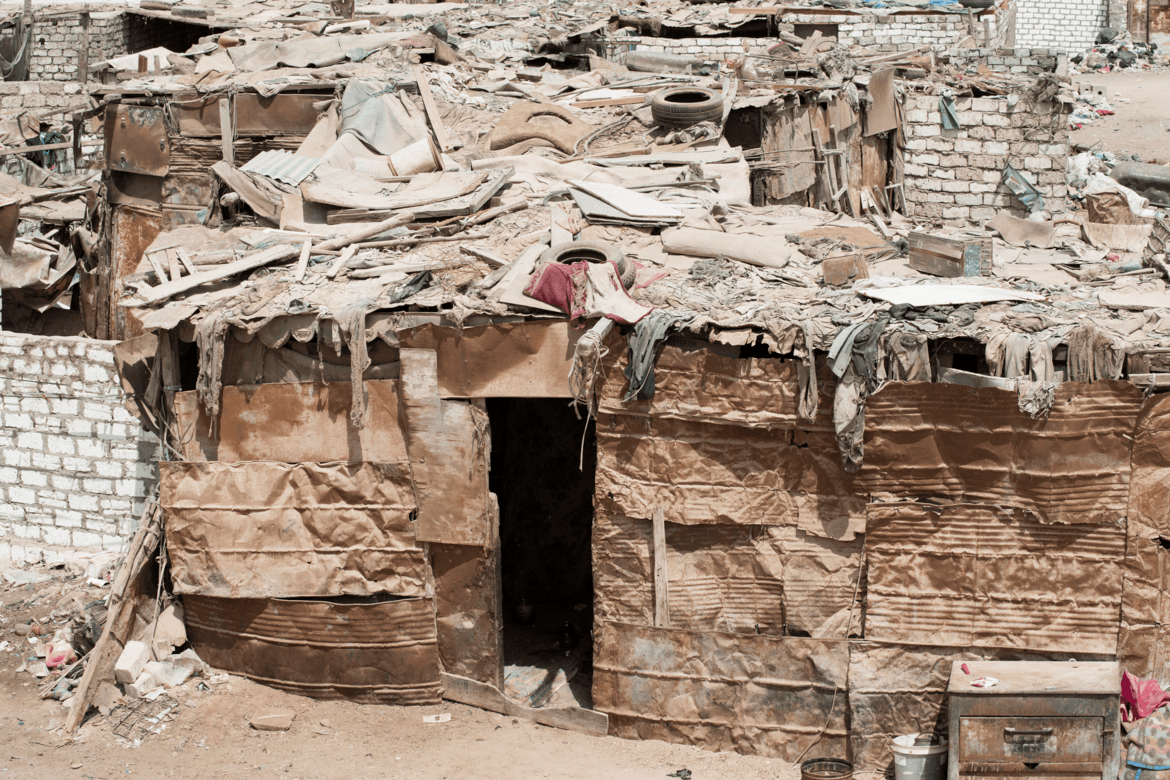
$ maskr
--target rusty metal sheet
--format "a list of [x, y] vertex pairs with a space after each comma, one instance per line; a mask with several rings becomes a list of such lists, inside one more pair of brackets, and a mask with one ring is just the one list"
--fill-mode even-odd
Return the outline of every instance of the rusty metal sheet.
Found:
[[221, 136], [219, 105], [220, 94], [201, 95], [195, 91], [176, 94], [169, 106], [177, 123], [179, 133], [183, 136], [199, 138], [204, 137], [217, 137]]
[[1041, 761], [1047, 763], [1076, 763], [1099, 762], [1102, 758], [1102, 736], [1103, 722], [1101, 718], [1081, 717], [961, 717], [957, 751], [959, 760], [965, 762], [997, 764]]
[[445, 672], [502, 688], [503, 653], [502, 634], [503, 626], [500, 577], [499, 545], [492, 545], [488, 548], [463, 545], [430, 544], [431, 564], [435, 587], [435, 606], [439, 656]]
[[400, 349], [401, 391], [407, 431], [407, 446], [418, 509], [415, 531], [418, 541], [485, 546], [491, 542], [491, 532], [487, 480], [488, 419], [486, 411], [464, 401], [440, 400], [437, 379], [437, 357], [435, 351], [420, 349]]
[[186, 460], [232, 462], [267, 460], [289, 463], [368, 462], [403, 463], [408, 461], [403, 423], [400, 418], [397, 380], [367, 380], [364, 384], [368, 412], [365, 428], [353, 428], [349, 415], [353, 397], [350, 382], [269, 384], [223, 387], [220, 402], [221, 410], [215, 427], [193, 391], [175, 394], [175, 410], [184, 439], [179, 446]]
[[108, 170], [129, 172], [154, 176], [164, 176], [169, 172], [170, 158], [170, 144], [164, 119], [164, 109], [160, 107], [143, 106], [126, 104], [109, 104], [105, 112], [105, 147]]
[[315, 125], [320, 113], [313, 104], [332, 97], [332, 93], [326, 94], [284, 92], [268, 97], [255, 93], [238, 93], [234, 99], [236, 132], [238, 136], [307, 135]]
[[505, 323], [471, 328], [454, 328], [426, 325], [398, 332], [400, 347], [436, 350], [438, 357], [439, 394], [444, 398], [539, 397], [570, 398], [568, 378], [577, 341], [585, 331], [571, 327], [567, 321]]
[[595, 708], [610, 715], [610, 735], [636, 739], [654, 739], [697, 746], [710, 751], [732, 751], [795, 760], [815, 744], [819, 755], [845, 755], [847, 744], [845, 693], [849, 651], [846, 641], [835, 641], [687, 631], [605, 622], [598, 627], [593, 693]]
[[855, 489], [854, 478], [843, 470], [834, 437], [829, 433], [763, 429], [631, 415], [599, 414], [597, 419], [598, 457], [597, 494], [611, 497], [626, 515], [649, 518], [657, 506], [663, 508], [666, 521], [685, 524], [793, 525], [824, 537], [849, 540], [864, 531], [866, 496]]
[[942, 496], [1028, 510], [1047, 523], [1114, 523], [1127, 514], [1132, 433], [1142, 400], [1142, 392], [1128, 381], [1101, 381], [1090, 384], [1066, 383], [1059, 385], [1050, 414], [1034, 419], [1020, 409], [1015, 391], [928, 383], [890, 383], [867, 400], [864, 441], [865, 459], [857, 483], [871, 493]]
[[[111, 241], [112, 268], [111, 295], [114, 303], [124, 295], [123, 280], [126, 276], [135, 273], [144, 253], [161, 231], [161, 216], [158, 210], [126, 205], [114, 206], [112, 219], [113, 225]], [[127, 310], [121, 306], [110, 305], [110, 337], [117, 339], [133, 338], [144, 333], [136, 319], [126, 316]]]
[[108, 199], [111, 204], [125, 204], [142, 206], [148, 208], [157, 208], [162, 200], [162, 182], [165, 180], [160, 177], [114, 171], [110, 174], [107, 192]]
[[645, 415], [700, 421], [729, 423], [749, 427], [774, 427], [832, 431], [832, 384], [818, 381], [819, 398], [818, 415], [814, 421], [803, 421], [798, 414], [799, 388], [797, 362], [778, 358], [741, 358], [722, 356], [704, 347], [693, 349], [665, 344], [656, 363], [656, 392], [652, 399], [622, 402], [629, 388], [622, 370], [628, 362], [624, 337], [607, 341], [609, 356], [603, 363], [602, 379], [598, 383], [599, 408], [602, 412]]
[[[862, 539], [844, 542], [814, 537], [792, 527], [734, 525], [708, 525], [688, 526], [666, 523], [665, 530], [670, 627], [676, 628], [780, 635], [795, 630], [823, 638], [845, 638], [860, 565]], [[597, 620], [652, 625], [654, 609], [651, 520], [626, 517], [599, 495], [593, 531], [595, 614]], [[859, 604], [852, 613], [852, 634], [860, 634], [863, 623]]]
[[429, 598], [371, 601], [226, 599], [187, 595], [184, 599], [186, 629], [192, 647], [209, 665], [288, 692], [320, 699], [346, 699], [369, 704], [437, 704], [441, 695], [433, 609]]
[[427, 593], [427, 565], [423, 550], [416, 544], [411, 519], [414, 502], [406, 464], [370, 463], [343, 464], [252, 462], [238, 464], [160, 461], [160, 503], [164, 511], [172, 577], [176, 593], [232, 598], [305, 597], [384, 594], [419, 597]]
[[[892, 766], [891, 742], [895, 736], [917, 733], [946, 733], [948, 724], [947, 687], [953, 663], [987, 660], [1002, 661], [1068, 661], [1068, 652], [1041, 653], [1007, 648], [952, 648], [890, 644], [855, 640], [850, 645], [849, 673], [850, 755], [856, 771], [885, 771]], [[1112, 655], [1099, 655], [1077, 652], [1076, 657], [1080, 661], [1112, 660]]]
[[1012, 516], [993, 506], [961, 505], [938, 507], [916, 503], [870, 504], [866, 535], [867, 583], [866, 638], [950, 646], [1008, 646], [1081, 653], [1115, 653], [1117, 648], [1122, 574], [1126, 547], [1125, 530], [1117, 525], [1044, 525], [1022, 513]]

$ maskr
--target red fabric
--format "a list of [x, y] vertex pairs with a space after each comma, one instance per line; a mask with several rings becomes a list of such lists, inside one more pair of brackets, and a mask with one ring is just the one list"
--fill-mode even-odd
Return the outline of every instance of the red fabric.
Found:
[[1170, 695], [1164, 691], [1155, 679], [1142, 680], [1127, 672], [1123, 672], [1121, 684], [1121, 697], [1122, 701], [1121, 710], [1123, 721], [1130, 722], [1143, 719], [1170, 701]]
[[569, 264], [550, 262], [536, 269], [531, 280], [523, 292], [527, 295], [550, 305], [560, 308], [573, 318], [583, 315], [584, 304], [585, 266], [584, 262]]

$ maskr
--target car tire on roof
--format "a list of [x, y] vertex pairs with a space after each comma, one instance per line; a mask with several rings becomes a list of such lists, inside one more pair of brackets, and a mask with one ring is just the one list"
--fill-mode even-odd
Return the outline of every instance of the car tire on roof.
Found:
[[683, 128], [707, 121], [717, 121], [722, 118], [723, 108], [723, 100], [719, 93], [709, 89], [693, 87], [678, 87], [662, 90], [653, 97], [651, 103], [652, 116], [656, 124], [670, 127]]

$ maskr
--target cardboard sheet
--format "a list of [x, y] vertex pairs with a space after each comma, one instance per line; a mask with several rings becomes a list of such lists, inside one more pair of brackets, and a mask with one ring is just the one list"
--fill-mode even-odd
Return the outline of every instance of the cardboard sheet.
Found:
[[487, 487], [489, 432], [486, 412], [466, 402], [440, 400], [437, 379], [437, 357], [434, 351], [422, 349], [401, 349], [400, 354], [402, 369], [401, 388], [406, 425], [410, 469], [419, 511], [414, 529], [418, 541], [487, 546], [492, 539]]
[[669, 344], [662, 347], [656, 365], [656, 393], [652, 399], [622, 402], [629, 385], [622, 371], [628, 361], [624, 340], [610, 343], [610, 355], [603, 364], [603, 381], [598, 382], [599, 408], [602, 412], [646, 415], [687, 420], [730, 423], [750, 427], [800, 428], [831, 431], [832, 388], [821, 382], [818, 417], [811, 422], [801, 420], [798, 413], [799, 388], [796, 362], [777, 358], [740, 358], [719, 356], [709, 349], [691, 350]]
[[486, 548], [462, 545], [430, 544], [431, 564], [435, 586], [435, 620], [437, 628], [438, 650], [444, 671], [498, 687], [502, 686], [501, 673], [503, 666], [501, 588], [499, 584], [499, 545]]
[[400, 347], [430, 349], [437, 351], [439, 395], [443, 398], [540, 397], [570, 398], [568, 379], [577, 341], [586, 330], [571, 327], [567, 321], [544, 321], [508, 323], [462, 329], [427, 325], [399, 332]]
[[1126, 547], [1125, 531], [1116, 524], [1043, 525], [1021, 512], [1011, 517], [995, 507], [961, 504], [940, 508], [918, 503], [870, 504], [865, 545], [867, 565], [866, 639], [955, 646], [1005, 646], [1079, 653], [1115, 653], [1117, 646], [1117, 617], [1121, 603], [1121, 576]]
[[201, 658], [212, 666], [282, 690], [317, 699], [341, 699], [372, 704], [426, 704], [439, 702], [440, 684], [432, 601], [423, 598], [349, 603], [322, 600], [228, 599], [188, 596], [184, 600], [188, 637]]
[[598, 449], [597, 494], [611, 497], [625, 515], [649, 518], [657, 506], [663, 509], [668, 522], [688, 524], [793, 525], [825, 537], [849, 540], [864, 530], [866, 498], [854, 488], [854, 480], [842, 468], [833, 437], [827, 433], [760, 429], [652, 417], [600, 414], [597, 423]]
[[367, 414], [365, 428], [356, 430], [349, 421], [353, 395], [349, 382], [278, 384], [223, 387], [218, 425], [213, 426], [205, 408], [199, 404], [194, 391], [179, 393], [175, 399], [176, 412], [183, 438], [180, 448], [187, 460], [233, 462], [266, 460], [284, 462], [372, 462], [403, 463], [407, 461], [404, 427], [400, 418], [397, 380], [369, 380], [365, 382]]
[[857, 476], [857, 485], [873, 494], [888, 493], [897, 496], [940, 496], [1018, 508], [1035, 513], [1043, 523], [1114, 523], [1127, 514], [1131, 437], [1143, 394], [1129, 382], [1101, 381], [1090, 384], [1064, 383], [1057, 387], [1055, 402], [1048, 416], [1034, 419], [1019, 410], [1016, 392], [993, 388], [972, 388], [953, 384], [890, 383], [867, 400], [864, 465]]
[[410, 516], [415, 504], [406, 464], [334, 464], [254, 462], [234, 464], [162, 461], [160, 467], [160, 502], [163, 506], [172, 577], [176, 593], [232, 598], [254, 598], [389, 594], [418, 597], [426, 594], [426, 560], [416, 542]]
[[865, 136], [869, 136], [895, 129], [898, 125], [896, 98], [893, 85], [894, 69], [890, 68], [871, 74], [868, 91], [873, 100], [872, 106], [864, 113], [865, 121]]
[[594, 707], [610, 716], [610, 735], [634, 739], [655, 739], [698, 746], [706, 750], [750, 753], [793, 761], [813, 744], [826, 755], [845, 755], [847, 734], [845, 698], [848, 649], [846, 642], [719, 633], [703, 633], [608, 622], [600, 625], [594, 660]]

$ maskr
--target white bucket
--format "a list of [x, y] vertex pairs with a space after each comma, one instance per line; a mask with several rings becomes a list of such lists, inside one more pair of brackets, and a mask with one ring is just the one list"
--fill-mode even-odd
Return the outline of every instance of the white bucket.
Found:
[[388, 159], [390, 169], [394, 176], [408, 176], [418, 173], [423, 173], [443, 170], [442, 157], [439, 150], [431, 138], [427, 137], [408, 146], [391, 155]]
[[943, 780], [948, 751], [947, 739], [938, 735], [929, 740], [935, 744], [914, 744], [919, 741], [926, 742], [931, 735], [912, 734], [895, 737], [891, 746], [894, 756], [895, 780]]

